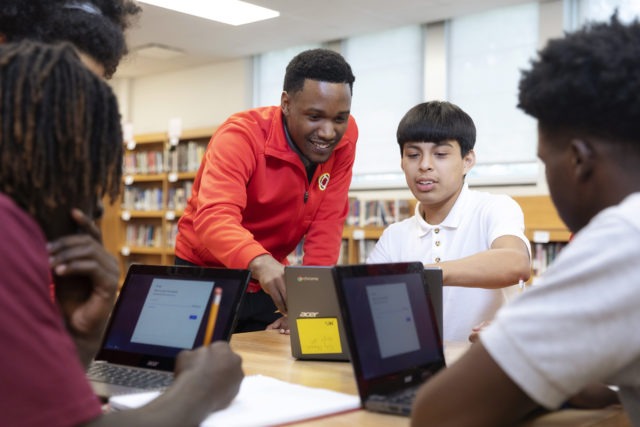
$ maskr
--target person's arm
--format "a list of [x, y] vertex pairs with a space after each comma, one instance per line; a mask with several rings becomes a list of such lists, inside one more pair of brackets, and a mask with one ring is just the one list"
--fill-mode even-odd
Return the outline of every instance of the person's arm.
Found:
[[428, 426], [483, 427], [514, 426], [538, 407], [505, 373], [484, 348], [480, 342], [471, 346], [469, 351], [453, 364], [425, 383], [420, 390], [414, 403], [411, 418], [411, 425], [417, 427]]
[[284, 277], [284, 265], [274, 259], [271, 255], [265, 254], [254, 258], [249, 264], [249, 268], [251, 272], [251, 277], [258, 280], [263, 290], [270, 295], [279, 312], [283, 314], [287, 314], [286, 299], [286, 293]]
[[84, 233], [62, 237], [48, 244], [50, 259], [50, 265], [54, 274], [56, 301], [60, 307], [67, 329], [75, 344], [83, 366], [88, 366], [98, 349], [106, 323], [113, 306], [118, 287], [119, 271], [117, 260], [107, 252], [101, 242], [100, 230], [87, 216], [78, 209], [74, 209], [70, 214]]
[[219, 341], [209, 346], [201, 347], [193, 351], [184, 351], [178, 355], [175, 382], [157, 398], [143, 407], [137, 409], [106, 414], [84, 425], [88, 427], [127, 426], [146, 427], [198, 426], [210, 413], [227, 407], [237, 394], [244, 375], [242, 371], [240, 357], [232, 352], [227, 342]]
[[193, 228], [204, 247], [228, 268], [247, 268], [250, 262], [259, 255], [270, 254], [242, 224], [244, 212], [248, 203], [247, 186], [257, 166], [256, 156], [264, 155], [256, 152], [261, 149], [259, 139], [265, 137], [257, 124], [252, 124], [247, 118], [237, 118], [233, 123], [226, 123], [220, 127], [208, 145], [203, 161], [195, 204], [196, 210], [193, 217]]
[[487, 288], [496, 289], [516, 284], [521, 280], [525, 281], [529, 279], [531, 272], [530, 258], [528, 248], [522, 240], [516, 236], [507, 235], [496, 238], [492, 243], [490, 249], [459, 259], [433, 264], [427, 264], [426, 266], [436, 266], [441, 268], [443, 272], [443, 281], [446, 286], [453, 286]]

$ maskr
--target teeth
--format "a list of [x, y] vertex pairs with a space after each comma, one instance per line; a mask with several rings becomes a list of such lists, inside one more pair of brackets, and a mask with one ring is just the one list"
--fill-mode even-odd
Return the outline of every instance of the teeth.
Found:
[[419, 184], [426, 185], [435, 183], [432, 181], [419, 181]]

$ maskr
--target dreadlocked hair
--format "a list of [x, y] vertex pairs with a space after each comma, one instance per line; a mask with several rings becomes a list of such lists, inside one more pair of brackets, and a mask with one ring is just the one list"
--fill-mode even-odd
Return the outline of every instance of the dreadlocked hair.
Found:
[[70, 44], [49, 45], [27, 41], [0, 45], [0, 191], [12, 198], [18, 205], [34, 217], [43, 228], [64, 209], [93, 207], [98, 199], [109, 195], [112, 204], [119, 194], [122, 171], [122, 138], [117, 101], [109, 86], [85, 67]]
[[134, 0], [0, 0], [0, 32], [11, 42], [27, 39], [49, 42], [71, 42], [77, 48], [93, 58], [105, 68], [105, 77], [109, 78], [114, 74], [121, 59], [128, 51], [124, 32], [134, 24], [142, 10]]

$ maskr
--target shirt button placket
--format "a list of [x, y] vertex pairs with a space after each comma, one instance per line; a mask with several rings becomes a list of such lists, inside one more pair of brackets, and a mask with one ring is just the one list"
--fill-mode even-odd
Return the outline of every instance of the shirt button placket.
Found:
[[440, 240], [438, 235], [440, 231], [439, 227], [435, 227], [433, 231], [434, 231], [434, 241], [432, 250], [433, 250], [434, 259], [435, 263], [439, 263], [441, 260], [442, 251], [441, 250], [441, 240]]

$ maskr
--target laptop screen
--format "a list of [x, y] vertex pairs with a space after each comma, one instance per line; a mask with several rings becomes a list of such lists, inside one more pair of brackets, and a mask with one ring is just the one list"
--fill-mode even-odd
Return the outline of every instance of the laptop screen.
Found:
[[351, 345], [351, 351], [359, 387], [367, 385], [375, 388], [375, 383], [387, 384], [387, 377], [393, 377], [401, 383], [406, 372], [420, 371], [415, 380], [421, 382], [444, 365], [443, 347], [438, 330], [437, 321], [431, 305], [423, 275], [423, 267], [421, 263], [395, 263], [393, 264], [376, 264], [336, 267], [338, 295], [340, 299]]
[[130, 364], [135, 358], [154, 356], [172, 361], [181, 350], [193, 348], [202, 345], [211, 305], [216, 293], [221, 295], [212, 340], [229, 340], [234, 324], [236, 311], [249, 279], [249, 270], [238, 270], [207, 268], [165, 266], [131, 265], [115, 307], [100, 351], [96, 359], [105, 359], [112, 362]]

